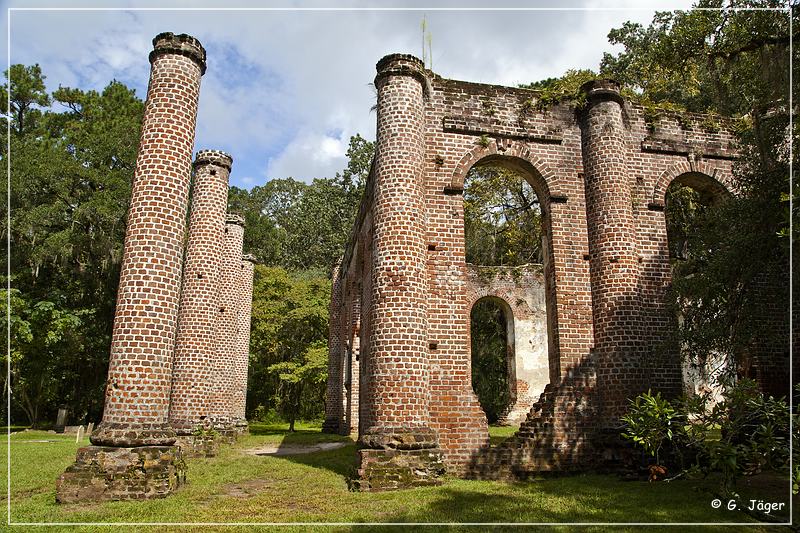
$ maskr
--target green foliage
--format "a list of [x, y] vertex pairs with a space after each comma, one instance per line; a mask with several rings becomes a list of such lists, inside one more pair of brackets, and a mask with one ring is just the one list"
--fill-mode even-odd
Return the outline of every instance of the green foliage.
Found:
[[333, 178], [319, 178], [308, 184], [289, 178], [273, 179], [263, 186], [257, 186], [249, 191], [232, 187], [229, 194], [229, 210], [242, 213], [245, 217], [248, 229], [245, 235], [245, 251], [253, 254], [266, 264], [295, 270], [318, 269], [329, 271], [342, 252], [349, 237], [363, 192], [374, 152], [374, 143], [366, 141], [358, 134], [351, 138], [347, 155], [349, 159], [347, 168]]
[[656, 460], [656, 464], [660, 464], [659, 453], [665, 440], [671, 440], [676, 431], [679, 418], [675, 409], [668, 400], [662, 398], [659, 392], [653, 395], [648, 391], [631, 400], [628, 413], [622, 419], [626, 429], [621, 435], [640, 446]]
[[251, 355], [247, 404], [251, 414], [256, 411], [262, 416], [274, 408], [293, 425], [297, 418], [314, 419], [322, 416], [323, 402], [327, 371], [328, 306], [330, 299], [330, 282], [324, 274], [312, 272], [291, 273], [281, 268], [258, 265], [255, 270], [251, 341]]
[[[723, 379], [721, 384], [723, 388], [722, 400], [713, 406], [708, 404], [709, 396], [679, 399], [675, 404], [648, 393], [640, 395], [631, 401], [630, 411], [622, 419], [626, 429], [621, 435], [632, 441], [658, 460], [659, 451], [668, 442], [671, 457], [679, 459], [679, 465], [672, 465], [686, 472], [701, 471], [707, 473], [713, 471], [721, 473], [720, 488], [724, 494], [735, 495], [734, 488], [737, 478], [742, 475], [752, 475], [766, 469], [788, 474], [789, 454], [789, 408], [785, 401], [761, 394], [755, 381], [746, 379]], [[691, 465], [686, 465], [684, 461], [687, 456], [694, 458]]]
[[667, 189], [666, 200], [666, 214], [669, 254], [671, 259], [688, 259], [690, 255], [688, 247], [692, 235], [704, 228], [705, 224], [705, 214], [709, 206], [702, 199], [700, 193], [690, 187], [674, 183]]
[[586, 95], [579, 89], [583, 84], [599, 77], [596, 72], [588, 69], [583, 69], [577, 70], [571, 69], [566, 71], [564, 75], [558, 78], [550, 78], [537, 82], [526, 85], [520, 87], [538, 90], [539, 94], [535, 100], [535, 105], [537, 109], [544, 110], [562, 101], [569, 101], [579, 108], [583, 107], [586, 103]]
[[219, 433], [215, 429], [209, 426], [202, 424], [195, 426], [192, 431], [192, 435], [196, 437], [216, 437]]
[[780, 8], [786, 5], [778, 0], [744, 0], [735, 3], [736, 11], [716, 0], [701, 0], [696, 6], [723, 9], [659, 12], [647, 28], [637, 23], [626, 22], [622, 27], [611, 30], [608, 36], [611, 43], [624, 46], [625, 50], [616, 56], [606, 53], [601, 63], [601, 73], [614, 78], [655, 102], [671, 102], [680, 104], [690, 111], [716, 111], [727, 116], [748, 113], [756, 103], [769, 103], [786, 98], [785, 90], [788, 85], [788, 17], [770, 11], [753, 11], [746, 8]]
[[[11, 333], [10, 363], [13, 400], [24, 412], [29, 425], [35, 426], [39, 423], [42, 409], [56, 404], [64, 393], [62, 380], [63, 372], [60, 359], [63, 353], [82, 351], [84, 341], [79, 331], [93, 313], [91, 309], [73, 310], [53, 302], [44, 300], [34, 301], [27, 300], [19, 290], [13, 289], [9, 292], [3, 288], [0, 292], [2, 317], [0, 323], [4, 330], [8, 327]], [[7, 319], [9, 315], [11, 321], [9, 326]], [[6, 307], [9, 300], [12, 307]]]
[[[14, 350], [25, 354], [17, 359], [20, 365], [14, 384], [13, 417], [37, 421], [53, 417], [59, 404], [67, 405], [75, 422], [99, 419], [106, 373], [127, 206], [138, 146], [143, 105], [134, 92], [118, 82], [112, 82], [101, 92], [60, 88], [51, 95], [46, 94], [43, 73], [38, 66], [13, 65], [6, 75], [10, 77], [11, 110], [12, 134], [10, 141], [13, 170], [10, 180], [12, 216], [9, 230], [12, 247], [10, 270], [14, 273], [12, 311], [16, 316], [30, 322], [32, 341], [27, 343], [20, 337], [13, 339]], [[56, 343], [51, 336], [56, 331], [60, 337]]]
[[507, 343], [506, 318], [502, 309], [497, 303], [491, 300], [481, 300], [474, 305], [471, 314], [470, 328], [472, 369], [472, 385], [480, 404], [487, 416], [489, 423], [493, 423], [506, 413], [511, 401], [509, 383], [509, 367]]
[[466, 261], [478, 265], [503, 265], [512, 266], [541, 261], [542, 218], [538, 197], [525, 179], [518, 174], [500, 166], [485, 165], [472, 168], [465, 179], [464, 204], [466, 250]]
[[[10, 67], [10, 71], [5, 72], [6, 79], [10, 79], [10, 113], [12, 130], [18, 135], [35, 130], [42, 115], [40, 108], [49, 106], [51, 102], [50, 96], [47, 94], [44, 82], [44, 76], [39, 65], [27, 66], [16, 64]], [[7, 112], [4, 105], [3, 113]], [[5, 88], [4, 93], [9, 89]]]

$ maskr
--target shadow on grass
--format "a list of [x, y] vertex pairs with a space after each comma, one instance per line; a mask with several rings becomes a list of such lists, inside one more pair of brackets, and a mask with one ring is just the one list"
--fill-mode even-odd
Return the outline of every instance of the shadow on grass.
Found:
[[338, 449], [305, 454], [280, 456], [281, 458], [294, 463], [328, 470], [349, 480], [355, 474], [357, 458], [356, 455], [356, 445], [353, 443]]
[[[574, 523], [613, 523], [624, 524], [647, 523], [666, 524], [676, 522], [720, 523], [720, 526], [682, 526], [681, 531], [731, 530], [724, 523], [755, 522], [743, 513], [711, 508], [712, 497], [703, 486], [688, 482], [657, 486], [643, 482], [623, 482], [607, 476], [571, 476], [561, 478], [517, 483], [457, 481], [437, 490], [436, 498], [422, 508], [382, 517], [387, 522], [417, 523], [421, 522], [486, 523], [516, 524], [525, 523], [567, 524]], [[607, 531], [609, 526], [581, 526], [582, 531]], [[769, 526], [755, 524], [746, 527], [748, 531], [769, 531]], [[621, 526], [622, 530], [643, 531], [643, 526]], [[563, 531], [578, 531], [578, 526], [564, 525]], [[467, 530], [467, 526], [455, 526], [447, 531]]]

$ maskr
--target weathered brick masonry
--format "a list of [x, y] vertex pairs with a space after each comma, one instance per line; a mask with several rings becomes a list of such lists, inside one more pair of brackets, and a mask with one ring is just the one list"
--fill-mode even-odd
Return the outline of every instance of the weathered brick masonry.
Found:
[[227, 204], [228, 182], [232, 161], [230, 155], [217, 151], [205, 150], [198, 152], [194, 164], [195, 173], [183, 278], [182, 294], [178, 318], [178, 326], [174, 357], [171, 401], [170, 406], [170, 423], [179, 436], [192, 436], [196, 428], [204, 424], [208, 415], [208, 401], [212, 392], [216, 352], [215, 321], [218, 311], [218, 290]]
[[214, 381], [210, 399], [209, 418], [214, 429], [228, 439], [233, 438], [238, 431], [235, 425], [234, 409], [237, 388], [236, 373], [238, 354], [237, 326], [239, 311], [242, 305], [241, 292], [242, 250], [243, 246], [244, 220], [240, 215], [228, 214], [225, 220], [222, 257], [218, 288], [218, 308], [215, 327], [216, 346], [216, 355], [214, 361]]
[[[179, 447], [174, 446], [176, 435], [168, 423], [174, 345], [181, 283], [181, 273], [191, 166], [201, 76], [205, 70], [206, 52], [197, 40], [189, 36], [164, 33], [153, 39], [154, 50], [150, 53], [151, 71], [128, 217], [113, 333], [103, 419], [91, 436], [92, 447], [80, 449], [76, 462], [58, 479], [57, 500], [64, 502], [92, 499], [123, 499], [165, 495], [180, 482], [184, 469]], [[150, 456], [160, 457], [159, 461], [151, 461]], [[116, 461], [106, 460], [115, 455]]]
[[203, 431], [212, 427], [229, 439], [246, 430], [245, 410], [254, 264], [253, 256], [242, 256], [243, 218], [226, 214], [228, 182], [232, 158], [221, 151], [207, 150], [197, 152], [188, 239], [185, 230], [200, 79], [205, 70], [206, 51], [194, 37], [166, 33], [156, 36], [150, 59], [152, 68], [128, 216], [122, 268], [115, 317], [103, 419], [91, 437], [92, 446], [79, 449], [76, 461], [57, 481], [57, 501], [68, 502], [149, 498], [166, 496], [185, 480], [184, 455], [214, 455], [219, 444], [213, 432]]
[[[375, 84], [378, 90], [376, 154], [350, 241], [334, 275], [331, 313], [329, 377], [325, 427], [327, 431], [350, 432], [354, 419], [346, 385], [348, 369], [358, 368], [359, 483], [362, 488], [383, 489], [432, 482], [441, 469], [440, 456], [452, 474], [506, 479], [544, 470], [567, 470], [616, 460], [614, 429], [629, 397], [649, 388], [671, 395], [681, 391], [681, 361], [675, 349], [665, 342], [675, 324], [664, 303], [671, 276], [663, 203], [668, 185], [676, 180], [710, 196], [723, 197], [731, 190], [731, 167], [736, 156], [731, 133], [724, 128], [709, 132], [704, 115], [670, 115], [648, 124], [642, 107], [622, 99], [616, 82], [602, 79], [585, 85], [586, 105], [579, 109], [565, 102], [541, 109], [536, 91], [442, 79], [410, 55], [390, 55], [378, 62]], [[549, 382], [538, 400], [532, 403], [518, 434], [499, 448], [489, 449], [486, 419], [471, 388], [469, 318], [474, 299], [468, 295], [468, 270], [465, 259], [463, 189], [465, 176], [474, 165], [493, 162], [521, 173], [535, 190], [543, 210], [544, 250], [543, 276]], [[787, 384], [788, 350], [781, 345], [765, 347], [760, 363], [770, 383]], [[355, 336], [359, 338], [358, 363], [351, 364]]]

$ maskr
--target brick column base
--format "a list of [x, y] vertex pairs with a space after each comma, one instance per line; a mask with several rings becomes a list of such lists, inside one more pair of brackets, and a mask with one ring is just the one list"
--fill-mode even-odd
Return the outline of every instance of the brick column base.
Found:
[[58, 479], [56, 485], [56, 502], [61, 503], [96, 502], [100, 501], [163, 498], [173, 492], [177, 487], [185, 482], [186, 468], [180, 446], [146, 446], [129, 448], [119, 447], [89, 446], [78, 449], [76, 462], [68, 468]]
[[326, 417], [323, 423], [322, 428], [322, 433], [340, 434], [340, 422], [339, 417], [334, 417]]
[[189, 458], [194, 458], [213, 457], [218, 455], [220, 446], [221, 438], [216, 432], [210, 434], [190, 435], [179, 435], [176, 442], [176, 446], [180, 447], [183, 456]]
[[249, 427], [248, 423], [246, 419], [238, 419], [233, 422], [233, 429], [237, 434], [237, 435], [241, 436], [249, 434]]
[[351, 484], [360, 491], [380, 491], [425, 486], [437, 485], [441, 483], [441, 478], [445, 473], [444, 455], [436, 440], [435, 433], [429, 429], [420, 428], [415, 430], [396, 430], [388, 431], [384, 429], [379, 433], [369, 433], [361, 436], [359, 442], [363, 448], [358, 451], [357, 477]]

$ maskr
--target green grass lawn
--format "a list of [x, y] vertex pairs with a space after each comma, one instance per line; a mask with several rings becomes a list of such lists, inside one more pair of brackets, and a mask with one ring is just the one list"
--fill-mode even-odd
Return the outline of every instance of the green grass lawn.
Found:
[[[381, 493], [349, 492], [346, 478], [354, 469], [355, 445], [350, 438], [320, 433], [319, 428], [298, 423], [298, 432], [289, 435], [285, 425], [252, 424], [250, 434], [235, 445], [224, 447], [217, 458], [188, 460], [188, 483], [167, 499], [82, 505], [56, 505], [54, 498], [54, 481], [75, 458], [75, 437], [39, 431], [18, 432], [11, 436], [12, 479], [11, 518], [15, 522], [520, 522], [753, 522], [752, 518], [740, 512], [710, 509], [714, 484], [709, 481], [678, 481], [667, 484], [619, 480], [616, 476], [592, 474], [509, 483], [447, 479], [442, 486]], [[271, 444], [308, 444], [325, 441], [345, 441], [345, 448], [289, 457], [245, 455], [241, 450]], [[159, 530], [232, 531], [227, 527], [163, 527]], [[491, 429], [497, 440], [514, 432], [512, 428]], [[320, 528], [326, 531], [372, 530], [348, 526]], [[764, 526], [740, 527], [749, 531], [775, 531]], [[447, 531], [482, 530], [453, 525]], [[110, 529], [91, 525], [81, 531], [105, 531]], [[596, 526], [584, 530], [605, 531], [608, 527]], [[576, 528], [566, 525], [560, 530], [572, 532]], [[396, 526], [397, 532], [411, 529], [406, 526]], [[738, 528], [718, 527], [721, 532]], [[1, 489], [5, 500], [5, 478]], [[622, 530], [639, 530], [631, 525]]]

